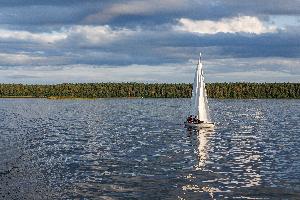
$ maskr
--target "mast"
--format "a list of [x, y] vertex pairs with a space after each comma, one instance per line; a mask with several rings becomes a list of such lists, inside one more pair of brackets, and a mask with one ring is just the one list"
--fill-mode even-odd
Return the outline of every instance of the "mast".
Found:
[[199, 56], [198, 64], [202, 62], [202, 53], [200, 51]]

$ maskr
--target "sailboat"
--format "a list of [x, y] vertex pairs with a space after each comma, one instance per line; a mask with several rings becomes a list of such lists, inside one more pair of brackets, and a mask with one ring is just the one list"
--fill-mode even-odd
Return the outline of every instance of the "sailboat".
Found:
[[200, 51], [200, 54], [197, 65], [194, 79], [192, 97], [192, 107], [191, 114], [187, 119], [185, 122], [186, 127], [205, 128], [213, 128], [214, 124], [211, 120], [210, 114], [209, 113], [209, 109], [207, 97], [207, 94], [204, 81], [202, 60], [201, 53]]

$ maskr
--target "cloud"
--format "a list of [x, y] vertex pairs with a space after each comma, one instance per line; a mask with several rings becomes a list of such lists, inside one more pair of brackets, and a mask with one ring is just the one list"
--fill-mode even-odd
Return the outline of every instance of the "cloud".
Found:
[[0, 55], [0, 66], [35, 66], [40, 67], [44, 65], [48, 65], [53, 67], [65, 65], [72, 65], [81, 64], [103, 66], [109, 66], [117, 68], [135, 64], [151, 66], [169, 64], [182, 64], [188, 62], [188, 60], [196, 56], [198, 51], [203, 51], [206, 59], [228, 58], [277, 57], [296, 58], [300, 56], [300, 46], [298, 41], [299, 31], [292, 31], [292, 33], [280, 30], [274, 33], [256, 34], [240, 34], [228, 33], [206, 34], [195, 34], [190, 32], [173, 30], [172, 27], [158, 27], [152, 30], [120, 28], [112, 28], [107, 25], [102, 26], [82, 25], [64, 27], [57, 31], [58, 35], [64, 35], [63, 39], [57, 40], [50, 44], [42, 36], [52, 34], [50, 33], [25, 32], [29, 34], [40, 36], [31, 41], [25, 38], [20, 42], [23, 37], [18, 37], [18, 34], [14, 35], [8, 40], [0, 37], [0, 49], [3, 49]]
[[203, 20], [194, 20], [190, 19], [182, 18], [178, 20], [179, 24], [179, 25], [175, 26], [175, 29], [190, 32], [204, 34], [228, 33], [250, 33], [259, 34], [271, 32], [275, 32], [277, 27], [273, 26], [268, 26], [264, 25], [262, 21], [260, 21], [257, 17], [249, 16], [239, 16], [241, 17], [228, 18], [224, 18], [219, 21]]
[[14, 53], [0, 53], [0, 69], [19, 66], [26, 67], [41, 67], [45, 65], [51, 66], [51, 67], [55, 68], [66, 63], [72, 63], [72, 58], [68, 55], [61, 53], [61, 55], [50, 55], [42, 53], [36, 52], [16, 52]]
[[[36, 81], [42, 81], [51, 82], [50, 75], [53, 80], [62, 81], [93, 80], [98, 81], [117, 80], [148, 81], [181, 81], [188, 82], [193, 75], [194, 66], [191, 61], [196, 59], [199, 51], [204, 52], [205, 61], [207, 65], [207, 80], [213, 81], [230, 80], [237, 80], [236, 74], [249, 74], [249, 80], [256, 80], [254, 74], [260, 77], [259, 73], [264, 74], [269, 81], [273, 78], [266, 73], [274, 74], [273, 80], [294, 80], [299, 74], [299, 63], [292, 59], [300, 59], [300, 25], [298, 20], [300, 13], [300, 1], [288, 0], [283, 4], [280, 0], [263, 1], [259, 0], [248, 1], [232, 0], [221, 1], [183, 0], [117, 0], [113, 1], [81, 0], [60, 1], [56, 0], [45, 1], [35, 0], [26, 1], [22, 0], [2, 0], [0, 4], [1, 9], [0, 18], [0, 69], [4, 74], [0, 80], [13, 81], [13, 76], [17, 81], [31, 82], [30, 76]], [[14, 69], [17, 74], [13, 75]]]
[[215, 77], [216, 82], [258, 82], [262, 83], [267, 82], [286, 82], [299, 83], [300, 75], [295, 75], [283, 72], [278, 72], [271, 70], [273, 71], [268, 71], [248, 72], [243, 72], [223, 73], [218, 73], [214, 75]]
[[39, 56], [32, 56], [20, 53], [11, 54], [5, 53], [0, 53], [0, 64], [1, 66], [21, 65], [31, 65], [41, 61], [45, 59], [44, 58]]
[[147, 16], [152, 15], [156, 13], [161, 12], [161, 13], [165, 12], [169, 13], [173, 11], [178, 11], [189, 5], [187, 0], [162, 0], [142, 1], [138, 1], [134, 0], [136, 1], [124, 1], [120, 3], [117, 3], [109, 5], [104, 9], [102, 9], [99, 11], [86, 17], [84, 21], [88, 23], [99, 22], [107, 22], [119, 16], [130, 15], [138, 15]]
[[282, 58], [278, 57], [266, 58], [236, 58], [216, 59], [204, 60], [204, 67], [206, 80], [209, 82], [294, 82], [299, 83], [300, 77], [300, 60], [293, 58]]
[[[146, 82], [174, 82], [172, 77], [177, 77], [176, 82], [183, 82], [188, 79], [190, 74], [180, 73], [183, 69], [182, 66], [174, 65], [155, 66], [139, 65], [131, 65], [120, 68], [117, 68], [109, 66], [101, 66], [101, 67], [86, 65], [67, 65], [59, 69], [54, 69], [50, 67], [45, 66], [40, 69], [38, 68], [29, 68], [19, 67], [4, 69], [0, 69], [0, 80], [3, 80], [3, 82], [14, 82], [16, 76], [18, 78], [16, 82], [33, 83], [52, 83], [75, 82]], [[34, 76], [34, 79], [31, 78]], [[50, 68], [47, 70], [45, 69]]]
[[[0, 79], [2, 82], [35, 83], [52, 83], [75, 82], [144, 82], [177, 83], [185, 82], [186, 83], [191, 83], [193, 79], [196, 59], [195, 61], [179, 64], [142, 65], [136, 65], [136, 64], [119, 67], [104, 65], [86, 65], [82, 64], [66, 65], [62, 65], [59, 67], [48, 66], [32, 67], [26, 67], [20, 66], [12, 68], [0, 68]], [[237, 59], [231, 58], [229, 59], [205, 59], [204, 62], [205, 77], [207, 82], [221, 82], [225, 81], [234, 82], [238, 81], [257, 82], [299, 82], [300, 76], [299, 60], [295, 59], [271, 58], [253, 58]]]
[[111, 43], [119, 39], [123, 39], [134, 34], [137, 30], [131, 30], [124, 28], [113, 29], [109, 26], [108, 25], [100, 26], [88, 26], [84, 25], [86, 26], [73, 26], [66, 30], [67, 37], [66, 40], [70, 43], [79, 43], [78, 46], [86, 46], [93, 45], [100, 46], [102, 45]]
[[37, 76], [29, 75], [9, 75], [5, 77], [8, 79], [17, 80], [22, 79], [20, 80], [32, 79], [39, 78]]
[[271, 0], [267, 1], [255, 0], [250, 1], [232, 0], [226, 0], [219, 4], [220, 5], [224, 6], [225, 9], [227, 9], [235, 14], [240, 13], [245, 13], [259, 15], [299, 15], [300, 13], [300, 4], [299, 0], [285, 0], [284, 3], [280, 0]]
[[295, 58], [291, 58], [271, 57], [267, 58], [263, 57], [256, 57], [252, 58], [232, 58], [214, 59], [210, 59], [205, 61], [206, 69], [207, 72], [213, 74], [220, 73], [227, 74], [234, 73], [251, 72], [270, 71], [284, 73], [292, 75], [296, 75], [300, 76], [300, 63], [299, 59]]
[[[8, 4], [5, 6], [1, 6], [1, 2], [0, 5], [1, 10], [0, 17], [0, 24], [11, 25], [17, 26], [15, 25], [24, 26], [22, 25], [32, 26], [37, 25], [41, 26], [50, 25], [60, 25], [77, 24], [85, 15], [89, 14], [89, 8], [85, 3], [79, 4], [73, 4], [69, 5], [68, 3], [64, 3], [55, 5], [41, 5], [37, 2], [31, 1], [30, 0], [31, 4], [24, 3], [30, 1], [23, 1], [18, 4]], [[46, 2], [44, 1], [38, 1], [41, 2]]]
[[123, 28], [115, 29], [111, 29], [108, 25], [100, 26], [96, 26], [78, 25], [76, 26], [70, 26], [61, 28], [59, 31], [43, 32], [33, 32], [18, 30], [0, 29], [0, 41], [24, 41], [29, 42], [48, 43], [52, 43], [66, 41], [74, 42], [76, 43], [89, 45], [90, 44], [95, 44], [99, 45], [109, 43], [116, 40], [120, 38], [124, 38], [130, 35], [137, 30], [131, 30]]
[[40, 33], [33, 33], [28, 31], [16, 30], [0, 29], [0, 40], [13, 41], [19, 40], [22, 41], [43, 42], [41, 43], [51, 43], [56, 42], [60, 40], [66, 39], [67, 35], [65, 33], [61, 32]]
[[122, 27], [146, 26], [150, 24], [155, 25], [160, 24], [171, 23], [176, 19], [186, 18], [196, 20], [218, 20], [222, 18], [231, 18], [239, 15], [244, 16], [256, 16], [262, 18], [267, 18], [271, 15], [300, 16], [300, 0], [285, 0], [284, 4], [281, 0], [271, 0], [267, 1], [255, 0], [250, 1], [232, 0], [221, 1], [217, 0], [206, 1], [202, 0], [117, 0], [113, 1], [81, 0], [70, 0], [66, 1], [52, 0], [47, 1], [35, 0], [26, 1], [22, 0], [1, 0], [0, 5], [1, 9], [0, 18], [0, 24], [21, 25], [54, 25], [75, 25], [91, 24], [110, 25]]

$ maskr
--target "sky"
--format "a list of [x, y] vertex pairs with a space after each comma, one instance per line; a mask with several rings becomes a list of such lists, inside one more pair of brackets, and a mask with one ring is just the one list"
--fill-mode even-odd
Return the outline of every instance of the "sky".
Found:
[[71, 82], [103, 82], [188, 83], [192, 82], [199, 53], [202, 51], [206, 82], [300, 82], [300, 0], [158, 0], [32, 0], [0, 0], [0, 83], [51, 84]]

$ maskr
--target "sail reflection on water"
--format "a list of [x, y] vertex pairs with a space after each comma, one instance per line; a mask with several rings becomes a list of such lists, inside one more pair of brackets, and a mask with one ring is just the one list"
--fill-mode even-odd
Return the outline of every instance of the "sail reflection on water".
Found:
[[195, 167], [196, 170], [203, 170], [205, 166], [209, 155], [208, 154], [207, 149], [209, 148], [210, 144], [211, 143], [208, 143], [209, 138], [208, 137], [214, 133], [213, 130], [214, 129], [200, 129], [196, 131], [197, 135], [198, 151], [198, 161], [196, 166]]
[[[197, 138], [197, 161], [195, 166], [194, 167], [196, 172], [199, 171], [200, 173], [205, 170], [205, 167], [209, 159], [208, 149], [210, 148], [210, 142], [209, 144], [210, 137], [212, 137], [214, 133], [214, 128], [209, 128], [211, 129], [205, 128], [207, 129], [188, 129], [188, 134], [195, 134]], [[208, 193], [211, 198], [214, 198], [214, 193], [217, 192], [222, 192], [217, 188], [212, 187], [205, 183], [202, 184], [189, 184], [182, 187], [183, 191], [204, 192]], [[197, 178], [191, 174], [189, 174], [186, 178], [191, 180], [192, 181]], [[185, 198], [180, 198], [183, 199]]]
[[209, 195], [211, 199], [217, 196], [221, 197], [230, 196], [231, 193], [237, 190], [250, 188], [254, 188], [262, 184], [262, 177], [259, 168], [261, 157], [261, 152], [258, 152], [259, 148], [254, 143], [255, 137], [247, 137], [240, 135], [231, 135], [227, 142], [220, 142], [220, 135], [213, 129], [201, 129], [197, 130], [188, 130], [188, 134], [196, 138], [196, 145], [197, 158], [193, 170], [186, 177], [188, 183], [182, 187], [184, 196], [190, 196], [192, 191], [193, 197], [197, 192], [200, 198], [205, 198]]

